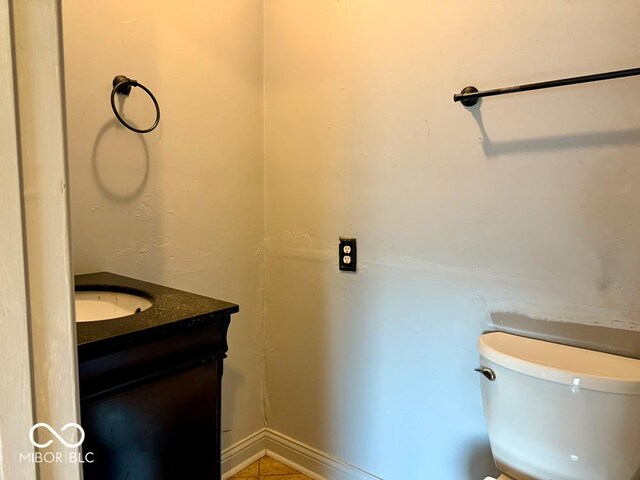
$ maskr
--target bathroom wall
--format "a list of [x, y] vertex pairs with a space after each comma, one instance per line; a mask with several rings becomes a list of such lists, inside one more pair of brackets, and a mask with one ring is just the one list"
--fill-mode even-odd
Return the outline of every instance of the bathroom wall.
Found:
[[[452, 101], [452, 95], [469, 84], [484, 89], [638, 66], [640, 51], [637, 35], [640, 7], [637, 2], [494, 1], [490, 2], [271, 0], [265, 1], [265, 132], [267, 240], [267, 426], [385, 479], [432, 478], [478, 479], [493, 473], [482, 412], [475, 345], [492, 311], [516, 311], [535, 317], [629, 329], [640, 328], [640, 221], [640, 109], [636, 108], [638, 79], [627, 79], [486, 99], [470, 110]], [[340, 235], [358, 237], [359, 271], [355, 274], [338, 272], [337, 246]]]
[[[238, 303], [242, 311], [233, 317], [229, 335], [229, 356], [225, 364], [223, 391], [223, 448], [262, 428], [263, 332], [263, 243], [264, 235], [262, 113], [262, 4], [258, 0], [170, 2], [62, 0], [69, 155], [73, 254], [76, 273], [110, 271]], [[162, 114], [159, 129], [147, 135], [134, 134], [117, 123], [109, 105], [112, 78], [119, 73], [137, 79], [157, 96]], [[142, 128], [152, 122], [154, 113], [143, 92], [134, 89], [129, 99], [119, 105], [130, 120]]]

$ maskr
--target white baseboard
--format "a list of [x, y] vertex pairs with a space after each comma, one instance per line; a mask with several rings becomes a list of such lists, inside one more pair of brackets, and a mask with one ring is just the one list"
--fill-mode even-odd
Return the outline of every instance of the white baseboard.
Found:
[[229, 447], [222, 452], [222, 479], [226, 480], [262, 457], [266, 454], [266, 429], [262, 429]]
[[316, 480], [383, 480], [381, 478], [329, 455], [283, 434], [270, 429], [265, 429], [266, 449], [268, 455], [281, 462]]
[[222, 479], [226, 480], [235, 474], [253, 463], [263, 456], [267, 455], [316, 480], [384, 480], [379, 477], [365, 471], [298, 441], [281, 433], [266, 428], [258, 431], [224, 450], [222, 457]]

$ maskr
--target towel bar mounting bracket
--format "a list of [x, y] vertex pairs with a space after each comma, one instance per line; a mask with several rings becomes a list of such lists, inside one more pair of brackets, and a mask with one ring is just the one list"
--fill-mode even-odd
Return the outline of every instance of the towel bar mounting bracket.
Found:
[[[475, 98], [464, 98], [460, 101], [464, 106], [468, 107], [476, 105], [478, 101], [478, 98], [473, 97]], [[479, 92], [479, 90], [473, 86], [466, 86], [461, 92], [462, 95]]]

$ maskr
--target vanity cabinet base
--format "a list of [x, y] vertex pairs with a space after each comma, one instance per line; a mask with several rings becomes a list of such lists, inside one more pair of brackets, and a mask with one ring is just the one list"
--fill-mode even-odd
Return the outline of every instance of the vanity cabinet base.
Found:
[[228, 349], [227, 334], [232, 314], [240, 309], [235, 304], [106, 272], [75, 276], [76, 291], [102, 291], [130, 293], [147, 298], [153, 303], [148, 309], [126, 316], [99, 321], [77, 322], [78, 356], [81, 422], [86, 436], [82, 445], [84, 480], [221, 480], [221, 384], [224, 358]]
[[83, 452], [93, 452], [92, 463], [84, 463], [84, 480], [173, 480], [177, 479], [206, 480], [220, 479], [220, 379], [222, 372], [222, 360], [211, 360], [196, 367], [170, 373], [140, 384], [109, 397], [82, 403], [82, 424], [86, 434]]

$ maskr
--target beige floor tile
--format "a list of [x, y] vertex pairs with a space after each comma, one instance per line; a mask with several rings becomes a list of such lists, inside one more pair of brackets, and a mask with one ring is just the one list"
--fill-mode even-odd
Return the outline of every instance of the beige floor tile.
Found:
[[299, 473], [294, 474], [288, 474], [274, 475], [260, 476], [258, 480], [311, 480], [311, 478]]
[[257, 461], [247, 467], [234, 475], [231, 479], [235, 479], [256, 480], [259, 475], [259, 461]]
[[[260, 459], [260, 467], [259, 473], [260, 477], [274, 476], [283, 475], [301, 475], [297, 471], [269, 457], [265, 456]], [[291, 480], [299, 480], [294, 478]]]

